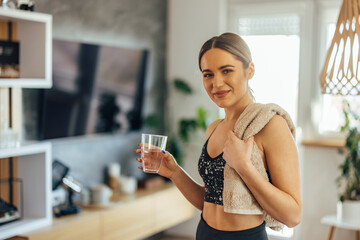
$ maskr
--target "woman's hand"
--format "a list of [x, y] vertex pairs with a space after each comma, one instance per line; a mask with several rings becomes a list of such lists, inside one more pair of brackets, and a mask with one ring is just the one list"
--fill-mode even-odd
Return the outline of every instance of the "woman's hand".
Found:
[[[160, 154], [162, 154], [162, 161], [159, 169], [158, 174], [164, 177], [166, 177], [172, 180], [172, 179], [175, 175], [175, 172], [179, 170], [180, 170], [180, 168], [173, 156], [168, 152], [166, 151], [164, 151]], [[137, 153], [141, 154], [141, 148], [141, 144], [139, 145], [140, 149], [139, 149], [136, 150]], [[137, 160], [138, 162], [143, 163], [142, 162], [141, 158], [137, 158]], [[143, 166], [139, 166], [139, 169], [143, 170]]]
[[236, 170], [241, 176], [242, 172], [246, 171], [247, 167], [250, 166], [251, 162], [251, 155], [253, 147], [254, 141], [254, 137], [250, 137], [249, 139], [245, 141], [240, 139], [235, 135], [233, 131], [229, 131], [224, 145], [223, 152], [223, 158], [229, 166]]

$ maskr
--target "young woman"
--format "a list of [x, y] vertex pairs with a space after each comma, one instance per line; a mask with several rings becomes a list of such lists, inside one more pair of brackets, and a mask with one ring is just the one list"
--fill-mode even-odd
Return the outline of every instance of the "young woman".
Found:
[[[204, 181], [205, 186], [196, 183], [177, 163], [169, 152], [165, 152], [159, 174], [172, 180], [185, 197], [197, 208], [203, 212], [197, 230], [196, 239], [255, 239], [260, 240], [267, 239], [264, 220], [266, 214], [289, 227], [294, 227], [300, 222], [302, 205], [301, 200], [298, 156], [295, 142], [286, 120], [282, 116], [275, 114], [254, 136], [242, 141], [234, 132], [238, 119], [248, 106], [254, 103], [248, 84], [249, 80], [253, 77], [255, 69], [251, 59], [251, 54], [247, 45], [241, 37], [232, 33], [224, 33], [205, 42], [200, 51], [199, 58], [199, 67], [203, 77], [203, 85], [210, 98], [216, 105], [225, 110], [225, 118], [217, 120], [210, 124], [206, 132], [206, 141], [199, 162], [199, 172]], [[257, 214], [227, 211], [224, 207], [224, 173], [225, 165], [228, 165], [246, 186], [262, 211]], [[253, 164], [252, 155], [255, 143], [268, 176], [268, 178], [264, 177]], [[230, 200], [238, 199], [235, 205], [240, 206], [248, 203], [242, 197]], [[137, 149], [137, 153], [141, 153], [141, 149]]]

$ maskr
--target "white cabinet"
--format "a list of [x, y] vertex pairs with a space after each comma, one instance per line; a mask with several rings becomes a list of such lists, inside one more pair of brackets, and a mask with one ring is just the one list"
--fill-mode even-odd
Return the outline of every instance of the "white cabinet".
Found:
[[51, 158], [52, 154], [51, 143], [45, 142], [40, 143], [24, 144], [17, 148], [0, 149], [0, 158], [18, 157], [18, 161], [17, 165], [18, 170], [17, 174], [18, 178], [22, 179], [23, 185], [23, 219], [0, 226], [0, 239], [2, 239], [17, 235], [43, 227], [52, 224], [51, 193]]
[[0, 9], [0, 20], [5, 21], [17, 22], [18, 40], [20, 43], [20, 78], [11, 78], [13, 79], [0, 78], [0, 87], [40, 88], [50, 88], [52, 85], [52, 16], [47, 14], [25, 11], [21, 10], [5, 9]]
[[[0, 149], [0, 159], [13, 157], [17, 157], [17, 171], [16, 176], [22, 180], [22, 193], [19, 198], [23, 200], [23, 204], [20, 207], [23, 215], [23, 219], [8, 223], [0, 226], [0, 239], [7, 238], [50, 225], [52, 221], [51, 196], [51, 161], [52, 155], [51, 144], [47, 142], [41, 142], [39, 143], [23, 144], [19, 147], [13, 148]], [[20, 70], [20, 78], [0, 78], [0, 88], [51, 88], [52, 84], [52, 16], [47, 14], [11, 9], [4, 9], [0, 8], [0, 21], [10, 21], [17, 24], [17, 39], [20, 43], [20, 62], [19, 66]], [[3, 100], [0, 105], [6, 109], [9, 103]], [[15, 101], [21, 101], [21, 96]], [[21, 120], [21, 114], [18, 120]]]

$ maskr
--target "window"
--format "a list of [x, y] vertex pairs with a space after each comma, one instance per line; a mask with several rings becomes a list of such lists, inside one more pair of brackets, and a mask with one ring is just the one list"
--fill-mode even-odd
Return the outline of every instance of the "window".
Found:
[[299, 42], [300, 40], [298, 35], [250, 35], [242, 37], [248, 44], [251, 50], [254, 64], [255, 64], [255, 76], [250, 80], [249, 84], [254, 93], [255, 101], [261, 103], [276, 103], [288, 111], [293, 120], [296, 121], [297, 117], [297, 100], [299, 72]]

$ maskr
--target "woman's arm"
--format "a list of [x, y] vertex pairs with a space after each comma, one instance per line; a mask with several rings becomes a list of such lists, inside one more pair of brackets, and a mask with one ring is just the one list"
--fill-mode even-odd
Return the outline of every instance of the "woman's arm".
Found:
[[172, 175], [170, 178], [180, 191], [191, 204], [197, 208], [202, 211], [203, 210], [204, 200], [205, 188], [197, 183], [179, 166], [178, 166], [176, 170]]
[[300, 223], [302, 208], [300, 188], [299, 164], [296, 146], [293, 138], [289, 130], [286, 122], [281, 116], [275, 115], [259, 134], [255, 135], [258, 144], [260, 143], [263, 149], [267, 165], [269, 170], [272, 183], [268, 182], [256, 169], [250, 161], [251, 150], [254, 143], [252, 140], [245, 142], [239, 139], [232, 133], [230, 134], [226, 145], [224, 149], [224, 158], [236, 170], [261, 206], [267, 213], [289, 227], [293, 227]]

